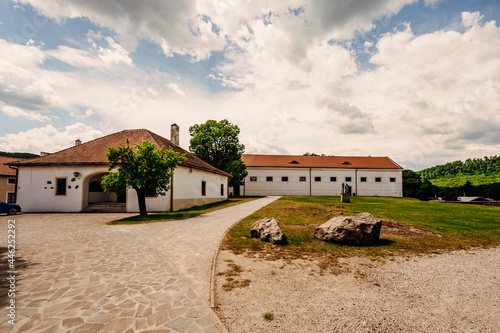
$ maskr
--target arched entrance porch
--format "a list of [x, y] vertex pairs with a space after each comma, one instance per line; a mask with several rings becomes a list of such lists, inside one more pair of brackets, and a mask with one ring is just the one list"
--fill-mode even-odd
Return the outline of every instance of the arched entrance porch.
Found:
[[100, 172], [95, 172], [86, 176], [83, 182], [83, 194], [82, 211], [87, 212], [126, 212], [126, 194], [117, 197], [114, 193], [106, 192], [102, 189], [100, 184], [104, 176], [111, 172], [107, 172], [99, 171]]

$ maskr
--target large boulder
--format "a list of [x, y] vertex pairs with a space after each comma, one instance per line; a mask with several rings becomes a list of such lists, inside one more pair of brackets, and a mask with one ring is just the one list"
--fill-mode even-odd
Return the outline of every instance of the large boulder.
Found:
[[251, 238], [260, 238], [262, 241], [271, 242], [274, 244], [286, 244], [286, 236], [283, 234], [279, 225], [279, 221], [274, 218], [270, 217], [266, 217], [257, 221], [252, 225], [251, 232]]
[[331, 219], [315, 229], [315, 238], [329, 242], [362, 245], [373, 245], [379, 238], [382, 225], [382, 220], [376, 218], [372, 215], [368, 213], [361, 213], [356, 216], [338, 216]]

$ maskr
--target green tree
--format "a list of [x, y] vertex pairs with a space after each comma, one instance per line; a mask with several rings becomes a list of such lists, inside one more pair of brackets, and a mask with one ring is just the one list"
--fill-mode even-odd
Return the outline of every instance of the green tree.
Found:
[[439, 189], [426, 180], [422, 182], [421, 176], [417, 173], [406, 168], [403, 172], [403, 197], [413, 197], [422, 200], [426, 201], [430, 197], [432, 197], [436, 195]]
[[189, 129], [191, 137], [189, 150], [196, 156], [215, 167], [232, 175], [229, 184], [237, 189], [247, 174], [246, 167], [241, 158], [245, 148], [239, 141], [238, 137], [240, 130], [238, 126], [231, 123], [225, 119], [218, 122], [214, 120], [209, 120], [202, 124], [193, 125]]
[[137, 193], [140, 215], [143, 216], [147, 215], [146, 200], [146, 193], [155, 193], [160, 196], [165, 194], [170, 187], [170, 181], [173, 175], [174, 170], [178, 164], [185, 160], [185, 156], [175, 152], [170, 147], [168, 150], [162, 147], [158, 148], [155, 144], [145, 140], [140, 144], [136, 144], [134, 149], [131, 147], [127, 138], [127, 144], [122, 146], [108, 148], [109, 150], [107, 154], [108, 160], [109, 171], [118, 168], [117, 172], [114, 172], [103, 177], [101, 184], [104, 189], [117, 195], [123, 195], [127, 189], [133, 188]]

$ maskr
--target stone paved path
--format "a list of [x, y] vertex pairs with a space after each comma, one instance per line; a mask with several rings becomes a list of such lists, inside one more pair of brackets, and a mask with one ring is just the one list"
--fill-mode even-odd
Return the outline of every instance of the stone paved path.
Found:
[[[29, 214], [16, 216], [17, 269], [16, 293], [17, 317], [15, 326], [8, 324], [6, 291], [3, 283], [0, 298], [0, 332], [75, 332], [226, 332], [214, 312], [207, 306], [211, 261], [218, 242], [226, 230], [235, 222], [276, 199], [276, 197], [257, 200], [187, 220], [131, 226], [106, 226], [105, 222], [126, 216], [125, 214]], [[0, 216], [0, 246], [2, 250], [2, 279], [5, 279], [5, 248], [7, 244], [7, 216]]]

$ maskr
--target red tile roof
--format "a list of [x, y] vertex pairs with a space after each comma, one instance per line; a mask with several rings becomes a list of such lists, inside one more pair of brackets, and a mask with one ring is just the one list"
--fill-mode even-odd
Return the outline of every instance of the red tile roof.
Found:
[[7, 165], [4, 163], [8, 163], [21, 160], [18, 158], [8, 157], [4, 156], [0, 156], [0, 175], [5, 176], [15, 176], [16, 172], [15, 169], [12, 169]]
[[291, 167], [322, 168], [347, 168], [351, 169], [355, 168], [362, 169], [402, 169], [402, 167], [387, 157], [374, 157], [328, 156], [309, 156], [287, 155], [259, 155], [243, 154], [242, 159], [247, 167]]
[[99, 138], [49, 155], [18, 162], [10, 163], [11, 165], [20, 166], [38, 166], [61, 165], [107, 165], [107, 157], [108, 147], [115, 147], [126, 144], [126, 140], [128, 137], [131, 146], [142, 143], [145, 140], [154, 143], [158, 146], [167, 148], [171, 147], [175, 151], [184, 154], [187, 159], [181, 163], [182, 166], [210, 172], [229, 177], [231, 177], [231, 175], [212, 166], [180, 147], [175, 145], [169, 140], [150, 131], [145, 129], [137, 129], [133, 130], [126, 130]]

